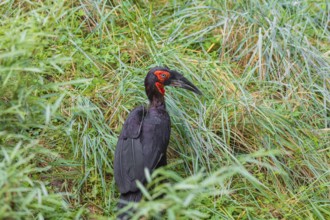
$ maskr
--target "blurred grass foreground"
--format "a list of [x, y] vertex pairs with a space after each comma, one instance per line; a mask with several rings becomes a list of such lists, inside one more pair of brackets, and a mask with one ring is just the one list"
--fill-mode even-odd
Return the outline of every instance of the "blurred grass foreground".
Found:
[[143, 190], [144, 200], [136, 205], [135, 219], [196, 219], [330, 219], [330, 178], [329, 174], [330, 136], [330, 2], [301, 0], [293, 1], [262, 0], [236, 1], [204, 1], [200, 0], [178, 1], [126, 1], [108, 0], [52, 1], [2, 0], [0, 6], [0, 219], [100, 219], [115, 218], [118, 193], [113, 177], [113, 155], [119, 132], [127, 115], [135, 106], [147, 104], [143, 81], [148, 69], [156, 65], [166, 65], [181, 72], [204, 92], [203, 98], [188, 92], [169, 88], [166, 95], [167, 107], [172, 119], [172, 134], [168, 153], [169, 165], [148, 177], [149, 183]]

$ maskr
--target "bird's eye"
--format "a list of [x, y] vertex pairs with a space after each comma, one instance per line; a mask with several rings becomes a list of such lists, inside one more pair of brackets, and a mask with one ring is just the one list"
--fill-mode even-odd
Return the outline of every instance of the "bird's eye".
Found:
[[163, 78], [166, 78], [166, 74], [161, 74], [162, 79]]

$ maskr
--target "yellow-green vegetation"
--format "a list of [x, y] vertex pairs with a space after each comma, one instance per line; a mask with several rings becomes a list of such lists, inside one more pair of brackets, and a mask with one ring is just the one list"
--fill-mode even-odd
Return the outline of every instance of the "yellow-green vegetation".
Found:
[[167, 108], [172, 118], [172, 132], [168, 155], [169, 165], [150, 175], [148, 186], [140, 188], [144, 191], [144, 200], [136, 205], [137, 211], [133, 219], [145, 218], [170, 219], [330, 219], [329, 177], [330, 137], [330, 29], [330, 3], [326, 1], [279, 1], [275, 0], [223, 1], [192, 0], [188, 1], [116, 1], [91, 0], [69, 1], [51, 1], [5, 0], [0, 3], [0, 219], [92, 219], [114, 218], [116, 214], [116, 203], [119, 195], [113, 179], [113, 156], [119, 132], [127, 115], [135, 106], [148, 104], [142, 81], [151, 66], [164, 65], [179, 71], [200, 88], [204, 95], [200, 97], [183, 90], [168, 88], [166, 95]]

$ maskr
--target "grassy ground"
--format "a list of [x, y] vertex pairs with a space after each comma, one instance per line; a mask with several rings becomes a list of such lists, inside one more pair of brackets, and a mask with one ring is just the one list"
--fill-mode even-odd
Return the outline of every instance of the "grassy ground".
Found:
[[[330, 4], [325, 1], [198, 1], [110, 1], [27, 1], [0, 1], [0, 219], [32, 219], [114, 218], [118, 194], [113, 177], [113, 156], [118, 134], [129, 111], [138, 105], [147, 104], [143, 86], [143, 80], [149, 68], [156, 65], [166, 65], [181, 72], [204, 92], [203, 98], [182, 90], [169, 88], [166, 95], [167, 107], [172, 119], [172, 134], [168, 153], [169, 165], [151, 175], [149, 186], [143, 190], [146, 198], [139, 204], [135, 219], [143, 216], [170, 219], [330, 219], [329, 169], [330, 145], [330, 43], [329, 23], [330, 17]], [[167, 193], [164, 197], [156, 199], [160, 193]]]

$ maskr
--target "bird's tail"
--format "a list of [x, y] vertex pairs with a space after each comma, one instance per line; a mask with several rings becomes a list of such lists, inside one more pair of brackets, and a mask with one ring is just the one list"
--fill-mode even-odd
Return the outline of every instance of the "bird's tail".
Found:
[[[119, 201], [117, 205], [118, 210], [119, 210], [123, 208], [130, 202], [138, 202], [140, 201], [142, 197], [142, 193], [139, 191], [135, 191], [137, 192], [130, 192], [125, 194], [121, 194], [120, 197]], [[134, 212], [134, 210], [132, 209], [130, 209], [126, 211], [125, 212], [118, 215], [117, 218], [121, 220], [126, 220], [130, 219], [130, 217]]]

